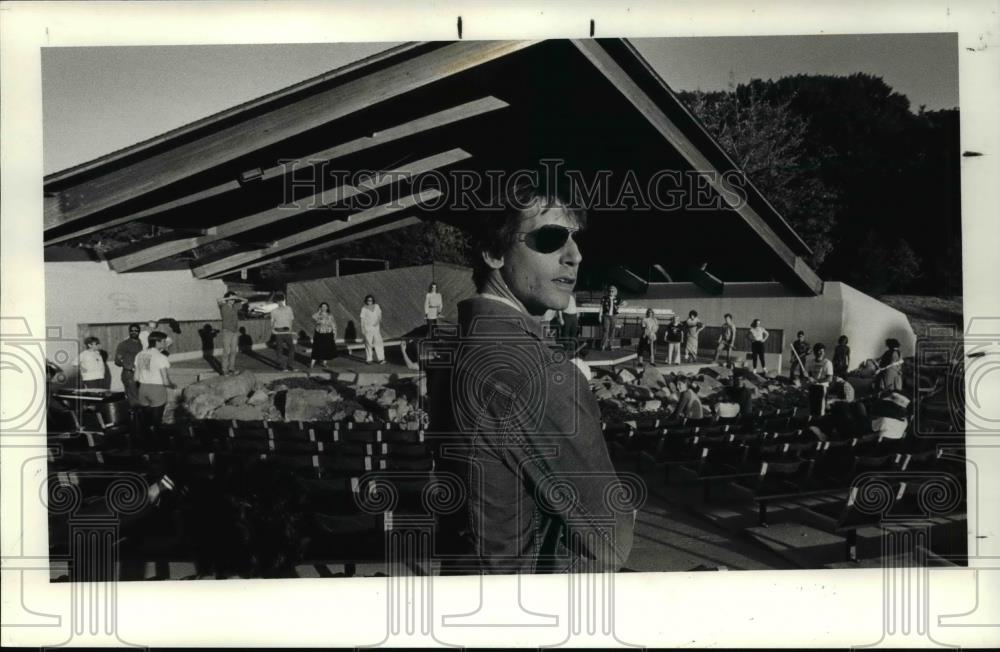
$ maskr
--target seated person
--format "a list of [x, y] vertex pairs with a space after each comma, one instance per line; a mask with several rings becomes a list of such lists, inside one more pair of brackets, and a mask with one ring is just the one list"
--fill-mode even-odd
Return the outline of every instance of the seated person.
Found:
[[678, 393], [680, 397], [679, 402], [673, 416], [680, 418], [685, 418], [698, 420], [703, 418], [704, 414], [703, 406], [699, 397], [698, 398], [699, 385], [686, 379], [679, 378], [677, 382]]

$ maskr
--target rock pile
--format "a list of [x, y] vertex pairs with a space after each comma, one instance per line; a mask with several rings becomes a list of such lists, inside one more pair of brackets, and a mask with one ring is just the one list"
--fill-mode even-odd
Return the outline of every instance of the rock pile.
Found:
[[[671, 417], [679, 400], [677, 384], [678, 380], [697, 383], [700, 387], [699, 395], [707, 410], [711, 411], [715, 404], [727, 400], [726, 387], [734, 374], [734, 370], [722, 367], [704, 367], [695, 374], [664, 373], [655, 367], [647, 366], [621, 369], [615, 373], [599, 369], [595, 369], [595, 376], [590, 382], [591, 390], [599, 402], [603, 419], [607, 422], [619, 422], [644, 417], [665, 419]], [[754, 409], [767, 411], [803, 407], [808, 404], [805, 390], [791, 384], [786, 378], [761, 376], [745, 369], [736, 369], [735, 373], [742, 385], [751, 389]]]
[[183, 410], [190, 419], [256, 420], [277, 421], [317, 421], [365, 423], [394, 423], [404, 428], [417, 429], [428, 426], [426, 413], [417, 407], [418, 386], [415, 379], [404, 379], [390, 383], [388, 377], [382, 382], [370, 382], [362, 386], [340, 380], [332, 383], [305, 378], [286, 378], [262, 387], [253, 373], [245, 372], [237, 376], [213, 378], [190, 385], [183, 392]]

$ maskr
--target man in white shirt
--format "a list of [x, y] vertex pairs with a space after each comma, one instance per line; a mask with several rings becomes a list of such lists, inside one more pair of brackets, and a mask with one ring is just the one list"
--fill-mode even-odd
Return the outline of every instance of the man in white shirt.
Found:
[[100, 352], [100, 340], [96, 337], [91, 336], [84, 339], [85, 350], [80, 353], [79, 358], [80, 378], [83, 387], [87, 389], [101, 389], [105, 374], [105, 364]]
[[138, 385], [138, 402], [142, 416], [142, 435], [148, 434], [150, 430], [155, 430], [161, 423], [167, 400], [167, 388], [177, 388], [169, 376], [170, 360], [162, 353], [166, 346], [167, 334], [154, 330], [148, 335], [149, 347], [136, 355], [135, 363]]
[[832, 361], [825, 357], [825, 346], [821, 343], [816, 343], [813, 348], [813, 358], [808, 361], [806, 371], [811, 384], [809, 388], [809, 400], [812, 413], [819, 416], [825, 414], [825, 403], [827, 387], [833, 379], [833, 370]]
[[295, 352], [295, 337], [293, 329], [294, 321], [294, 313], [291, 307], [287, 306], [284, 293], [278, 292], [274, 297], [278, 306], [269, 313], [272, 329], [272, 334], [276, 341], [276, 361], [279, 367], [287, 371], [291, 371]]

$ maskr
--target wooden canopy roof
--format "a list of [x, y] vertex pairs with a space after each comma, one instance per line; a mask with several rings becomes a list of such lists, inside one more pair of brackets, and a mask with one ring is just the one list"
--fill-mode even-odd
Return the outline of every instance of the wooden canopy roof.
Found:
[[811, 250], [755, 188], [627, 40], [598, 40], [442, 42], [403, 45], [45, 178], [45, 245], [52, 245], [134, 221], [168, 228], [165, 234], [107, 254], [111, 268], [125, 273], [218, 241], [234, 243], [227, 251], [200, 257], [191, 267], [196, 277], [217, 277], [433, 218], [460, 225], [469, 215], [443, 209], [445, 189], [423, 181], [455, 168], [480, 172], [536, 166], [541, 158], [559, 158], [567, 168], [592, 173], [609, 169], [611, 195], [624, 192], [629, 182], [643, 185], [663, 170], [693, 173], [699, 187], [683, 190], [732, 197], [732, 180], [739, 180], [747, 201], [718, 203], [714, 208], [659, 210], [592, 208], [584, 248], [585, 264], [654, 263], [695, 282], [779, 280], [795, 292], [820, 293], [823, 283], [803, 259]]

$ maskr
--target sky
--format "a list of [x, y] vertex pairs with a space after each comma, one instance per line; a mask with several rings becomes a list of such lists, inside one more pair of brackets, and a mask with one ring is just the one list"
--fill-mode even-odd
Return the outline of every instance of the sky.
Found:
[[[392, 43], [334, 44], [92, 47], [80, 48], [43, 48], [42, 55], [44, 167], [46, 175], [98, 157], [396, 45]], [[756, 78], [773, 79], [796, 74], [846, 75], [861, 71], [881, 77], [897, 91], [909, 97], [913, 111], [923, 103], [929, 110], [958, 107], [958, 46], [955, 34], [862, 35], [666, 38], [633, 40], [638, 50], [674, 90], [718, 90]]]

